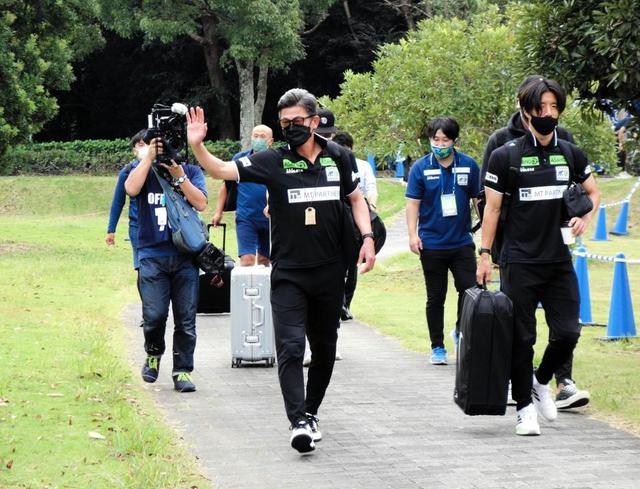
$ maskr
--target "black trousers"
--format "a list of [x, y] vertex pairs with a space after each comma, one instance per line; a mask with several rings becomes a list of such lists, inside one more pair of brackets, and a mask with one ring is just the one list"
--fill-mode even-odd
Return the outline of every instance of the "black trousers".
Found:
[[344, 305], [349, 308], [354, 295], [357, 283], [357, 278], [358, 272], [357, 263], [354, 263], [347, 267], [345, 282]]
[[476, 282], [476, 271], [475, 246], [471, 244], [459, 248], [444, 250], [433, 250], [423, 249], [420, 256], [426, 287], [427, 296], [426, 307], [426, 317], [431, 343], [431, 348], [444, 347], [444, 305], [446, 297], [448, 284], [448, 270], [453, 274], [455, 287], [458, 293], [456, 330], [458, 330], [464, 292], [467, 288], [473, 287]]
[[[306, 413], [316, 414], [323, 399], [331, 378], [334, 364], [341, 306], [343, 302], [345, 268], [342, 261], [319, 267], [304, 269], [280, 269], [276, 263], [273, 267], [271, 277], [271, 299], [278, 365], [279, 380], [288, 419], [293, 424], [298, 420], [304, 418]], [[305, 344], [305, 333], [309, 341], [311, 354], [305, 397], [303, 366]]]
[[512, 396], [520, 409], [531, 402], [534, 345], [536, 341], [536, 312], [538, 301], [543, 306], [547, 323], [550, 329], [549, 341], [536, 374], [538, 381], [543, 384], [547, 384], [558, 369], [570, 359], [580, 336], [579, 311], [579, 294], [577, 280], [571, 261], [547, 264], [526, 264], [514, 263], [506, 265], [501, 271], [501, 289], [514, 303], [514, 340], [512, 352]]

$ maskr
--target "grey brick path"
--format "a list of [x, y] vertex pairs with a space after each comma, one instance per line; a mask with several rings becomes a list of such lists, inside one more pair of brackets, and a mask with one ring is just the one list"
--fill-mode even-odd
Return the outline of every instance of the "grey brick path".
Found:
[[[324, 438], [310, 456], [301, 457], [288, 445], [288, 426], [275, 368], [254, 367], [230, 368], [229, 315], [197, 316], [198, 338], [194, 376], [198, 392], [182, 395], [174, 392], [170, 376], [170, 358], [165, 358], [157, 384], [139, 383], [153, 395], [171, 425], [183, 436], [216, 488], [309, 489], [459, 488], [464, 489], [636, 489], [640, 487], [640, 439], [576, 412], [562, 412], [554, 424], [541, 420], [542, 437], [518, 437], [514, 435], [515, 419], [514, 407], [503, 417], [465, 417], [452, 400], [455, 366], [433, 367], [424, 356], [401, 348], [399, 342], [355, 321], [344, 324], [340, 331], [339, 348], [345, 360], [336, 363], [333, 379], [319, 413], [320, 425]], [[381, 261], [400, 252], [409, 252], [403, 212], [388, 221], [388, 240], [379, 257]], [[127, 323], [131, 332], [136, 374], [144, 359], [138, 305], [127, 308]], [[167, 328], [167, 345], [171, 344], [171, 327]]]
[[[217, 488], [227, 489], [257, 487], [266, 489], [335, 488], [510, 488], [563, 489], [638, 488], [640, 479], [640, 439], [578, 413], [560, 413], [556, 423], [541, 422], [543, 433], [540, 437], [518, 437], [513, 434], [515, 413], [511, 407], [505, 417], [465, 417], [452, 401], [455, 366], [435, 367], [428, 365], [424, 356], [403, 349], [396, 340], [380, 335], [371, 328], [353, 321], [342, 326], [339, 345], [345, 359], [336, 363], [333, 380], [319, 414], [324, 437], [313, 454], [303, 458], [287, 445], [289, 434], [275, 368], [253, 367], [230, 369], [229, 316], [198, 316], [198, 343], [194, 376], [198, 392], [181, 395], [172, 390], [169, 357], [164, 360], [157, 384], [140, 384], [151, 392], [170, 423], [182, 435]], [[140, 307], [131, 307], [127, 314], [134, 347], [136, 371], [143, 360], [142, 333], [136, 325]]]

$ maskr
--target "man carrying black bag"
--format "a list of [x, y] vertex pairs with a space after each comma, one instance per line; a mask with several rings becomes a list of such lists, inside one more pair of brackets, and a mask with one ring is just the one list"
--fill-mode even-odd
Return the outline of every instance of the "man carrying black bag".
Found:
[[[504, 226], [504, 241], [500, 258], [502, 290], [514, 303], [514, 334], [511, 371], [512, 395], [517, 404], [516, 435], [540, 435], [537, 413], [552, 422], [557, 416], [557, 410], [548, 386], [555, 370], [572, 354], [580, 335], [578, 286], [568, 247], [563, 241], [561, 223], [568, 218], [573, 236], [580, 236], [593, 216], [593, 210], [582, 216], [567, 216], [563, 196], [571, 182], [581, 183], [595, 210], [599, 204], [600, 196], [584, 152], [570, 143], [559, 143], [555, 129], [566, 102], [566, 93], [555, 81], [542, 78], [530, 83], [519, 95], [519, 103], [529, 128], [529, 133], [495, 150], [491, 155], [484, 182], [487, 200], [482, 227], [482, 244], [476, 277], [479, 283], [490, 280], [492, 270], [490, 252], [502, 209], [503, 195], [511, 193]], [[536, 338], [536, 309], [539, 301], [544, 308], [547, 322], [553, 333], [537, 371], [533, 372], [533, 348]], [[506, 188], [510, 172], [518, 172], [514, 188]]]

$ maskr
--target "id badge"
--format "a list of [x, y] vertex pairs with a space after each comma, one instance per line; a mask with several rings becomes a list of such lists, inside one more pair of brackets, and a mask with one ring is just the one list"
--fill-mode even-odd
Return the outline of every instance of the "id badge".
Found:
[[452, 194], [441, 194], [441, 204], [443, 215], [443, 217], [449, 217], [457, 215], [457, 207], [456, 203], [455, 194], [451, 193]]

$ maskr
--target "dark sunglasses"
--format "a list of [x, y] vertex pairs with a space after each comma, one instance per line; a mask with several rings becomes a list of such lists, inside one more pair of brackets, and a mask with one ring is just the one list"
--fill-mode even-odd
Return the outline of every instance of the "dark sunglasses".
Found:
[[278, 120], [279, 123], [281, 128], [284, 129], [288, 128], [291, 124], [298, 125], [303, 125], [305, 120], [313, 117], [317, 114], [310, 114], [312, 115], [304, 116], [299, 116], [292, 119], [283, 118], [279, 119]]

